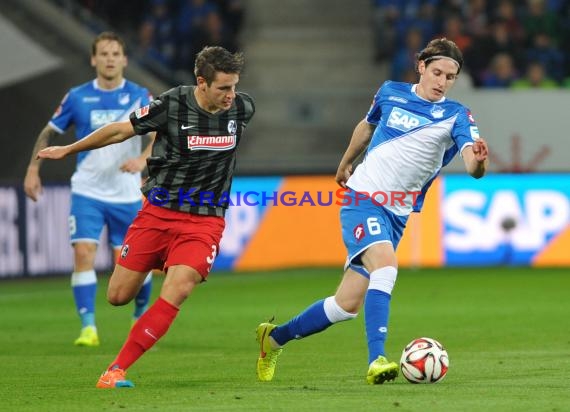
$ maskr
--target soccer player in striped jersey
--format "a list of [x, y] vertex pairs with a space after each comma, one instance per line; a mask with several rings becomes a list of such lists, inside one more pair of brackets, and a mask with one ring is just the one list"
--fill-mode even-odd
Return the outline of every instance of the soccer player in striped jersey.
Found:
[[162, 266], [166, 275], [159, 298], [135, 324], [119, 354], [99, 379], [96, 386], [100, 388], [133, 387], [133, 383], [125, 378], [126, 370], [165, 334], [178, 313], [180, 307], [196, 286], [206, 279], [218, 252], [220, 239], [225, 226], [224, 215], [229, 203], [229, 193], [236, 161], [236, 152], [246, 126], [255, 112], [254, 100], [245, 93], [237, 92], [236, 88], [243, 64], [243, 55], [239, 53], [232, 54], [222, 47], [206, 47], [196, 56], [195, 65], [196, 86], [178, 86], [162, 94], [148, 105], [137, 110], [131, 114], [129, 121], [112, 123], [94, 132], [81, 141], [67, 146], [49, 147], [38, 153], [41, 158], [61, 158], [70, 154], [125, 141], [135, 135], [155, 131], [156, 135], [151, 156], [148, 160], [149, 177], [142, 189], [146, 199], [143, 207], [130, 227], [119, 259], [109, 283], [108, 300], [114, 305], [122, 305], [133, 299], [148, 270]]
[[[457, 154], [461, 154], [467, 172], [476, 179], [482, 177], [486, 172], [488, 151], [486, 142], [480, 137], [476, 123], [469, 110], [461, 104], [445, 97], [446, 93], [453, 85], [463, 65], [462, 53], [453, 42], [446, 39], [434, 39], [417, 55], [418, 84], [387, 81], [378, 90], [367, 115], [355, 128], [349, 145], [340, 163], [336, 176], [337, 184], [350, 190], [341, 210], [342, 237], [348, 252], [344, 276], [335, 295], [316, 302], [294, 318], [279, 326], [269, 323], [261, 323], [257, 329], [257, 339], [260, 345], [257, 372], [260, 381], [269, 381], [273, 379], [277, 359], [287, 342], [321, 332], [333, 324], [355, 318], [363, 304], [369, 356], [366, 380], [369, 384], [378, 384], [395, 379], [398, 373], [398, 365], [386, 358], [384, 346], [388, 331], [389, 306], [398, 271], [395, 251], [403, 233], [409, 214], [420, 211], [427, 190], [442, 168]], [[365, 150], [364, 160], [353, 171], [353, 164]]]
[[[76, 169], [71, 179], [71, 207], [69, 219], [69, 231], [74, 253], [74, 270], [71, 276], [71, 284], [77, 311], [82, 325], [80, 336], [74, 341], [75, 345], [89, 347], [100, 346], [95, 320], [95, 305], [97, 285], [97, 276], [94, 268], [96, 253], [102, 228], [107, 225], [110, 243], [117, 259], [127, 230], [142, 204], [140, 193], [141, 173], [150, 154], [151, 144], [141, 153], [141, 137], [137, 137], [114, 148], [103, 148], [82, 153], [78, 156]], [[48, 123], [40, 133], [36, 141], [24, 181], [25, 194], [35, 201], [39, 198], [42, 188], [39, 172], [41, 161], [37, 157], [37, 153], [48, 145], [51, 139], [74, 125], [76, 139], [79, 140], [108, 123], [128, 118], [131, 112], [149, 103], [151, 97], [148, 90], [124, 78], [123, 73], [127, 63], [124, 41], [115, 33], [103, 32], [93, 40], [91, 54], [91, 63], [96, 73], [96, 79], [70, 89]], [[140, 317], [147, 307], [151, 292], [151, 273], [149, 273], [135, 300], [134, 319]]]

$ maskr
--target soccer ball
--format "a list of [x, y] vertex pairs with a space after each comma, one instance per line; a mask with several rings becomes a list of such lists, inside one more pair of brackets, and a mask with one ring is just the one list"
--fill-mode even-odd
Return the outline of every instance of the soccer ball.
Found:
[[436, 340], [431, 338], [424, 337], [412, 340], [404, 349], [400, 361], [400, 368], [404, 377], [411, 383], [437, 383], [444, 379], [449, 367], [449, 359], [448, 354], [443, 345]]

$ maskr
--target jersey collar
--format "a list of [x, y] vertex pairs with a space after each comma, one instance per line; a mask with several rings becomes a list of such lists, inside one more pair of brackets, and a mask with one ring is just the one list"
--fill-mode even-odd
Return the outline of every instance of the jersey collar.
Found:
[[93, 87], [96, 91], [97, 90], [105, 92], [110, 92], [124, 88], [126, 81], [127, 80], [123, 78], [123, 79], [120, 84], [116, 88], [112, 89], [104, 89], [100, 88], [96, 79], [93, 80]]
[[436, 101], [430, 101], [418, 95], [416, 91], [418, 84], [413, 84], [411, 90], [418, 98], [427, 102], [432, 103], [441, 103], [445, 101], [446, 100], [446, 96], [443, 96], [440, 100]]

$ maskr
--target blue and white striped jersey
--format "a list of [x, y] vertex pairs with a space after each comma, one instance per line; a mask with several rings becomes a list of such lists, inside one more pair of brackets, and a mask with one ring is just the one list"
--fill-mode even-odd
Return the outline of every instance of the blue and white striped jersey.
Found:
[[[70, 126], [74, 124], [76, 138], [80, 140], [95, 130], [110, 122], [128, 120], [130, 113], [139, 108], [148, 104], [151, 99], [148, 90], [132, 82], [124, 80], [120, 86], [112, 90], [104, 90], [98, 87], [96, 79], [71, 89], [66, 94], [49, 123], [52, 128], [60, 133], [64, 133]], [[71, 192], [110, 203], [128, 203], [137, 201], [141, 199], [140, 187], [141, 183], [140, 173], [131, 173], [121, 172], [120, 167], [122, 163], [128, 159], [141, 155], [141, 140], [138, 135], [122, 143], [84, 152], [78, 153], [76, 169], [71, 179]]]
[[376, 192], [391, 193], [422, 193], [418, 196], [408, 195], [403, 202], [388, 202], [383, 206], [397, 215], [404, 216], [421, 209], [427, 189], [443, 167], [451, 161], [454, 156], [479, 138], [478, 128], [469, 110], [461, 104], [445, 97], [436, 102], [431, 102], [420, 97], [415, 93], [416, 85], [406, 83], [386, 81], [380, 88], [375, 96], [366, 118], [367, 122], [377, 126], [373, 134], [364, 159], [357, 167], [347, 183], [349, 187], [356, 191], [372, 194]]

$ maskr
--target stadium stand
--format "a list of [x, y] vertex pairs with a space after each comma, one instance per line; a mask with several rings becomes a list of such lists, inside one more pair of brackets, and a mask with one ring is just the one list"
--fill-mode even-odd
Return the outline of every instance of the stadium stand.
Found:
[[[205, 44], [221, 44], [232, 50], [243, 49], [247, 57], [246, 68], [239, 87], [255, 97], [258, 111], [242, 146], [238, 174], [293, 174], [334, 172], [355, 123], [368, 106], [374, 90], [387, 78], [414, 80], [412, 57], [416, 49], [430, 37], [443, 35], [453, 39], [465, 49], [467, 67], [454, 89], [469, 90], [475, 87], [512, 87], [518, 89], [564, 87], [570, 85], [570, 0], [502, 0], [495, 2], [480, 0], [424, 0], [352, 2], [348, 8], [344, 2], [290, 0], [283, 2], [268, 2], [264, 0], [149, 0], [120, 2], [83, 0], [5, 0], [0, 7], [2, 14], [62, 62], [61, 68], [0, 89], [0, 95], [14, 102], [9, 109], [11, 118], [23, 118], [20, 108], [26, 103], [38, 115], [26, 122], [14, 137], [28, 143], [53, 109], [53, 103], [69, 85], [89, 77], [84, 47], [93, 34], [104, 29], [116, 30], [129, 40], [130, 60], [129, 77], [146, 85], [156, 94], [178, 83], [192, 83], [192, 54]], [[3, 155], [3, 177], [20, 178], [27, 160], [20, 152], [12, 151]], [[30, 102], [29, 96], [41, 85], [43, 94]], [[52, 176], [58, 179], [69, 174], [67, 170]], [[134, 76], [143, 67], [142, 78]], [[492, 68], [504, 70], [499, 76]], [[183, 22], [193, 21], [193, 28]]]

